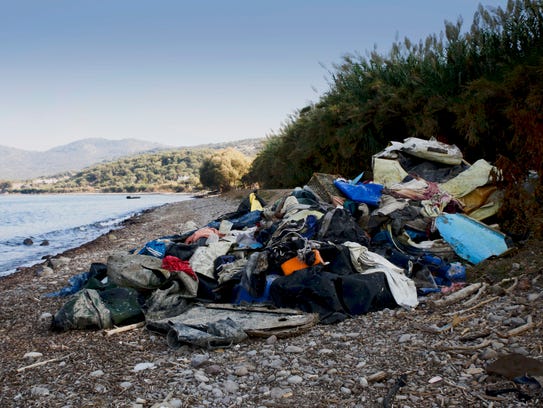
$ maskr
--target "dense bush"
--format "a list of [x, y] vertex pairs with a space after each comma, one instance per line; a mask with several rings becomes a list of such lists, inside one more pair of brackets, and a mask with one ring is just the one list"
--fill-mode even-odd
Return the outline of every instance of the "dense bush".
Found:
[[[539, 195], [543, 173], [543, 53], [543, 3], [539, 0], [510, 0], [504, 10], [479, 7], [467, 32], [462, 32], [463, 21], [445, 22], [444, 31], [416, 43], [408, 39], [394, 43], [386, 56], [373, 51], [366, 56], [348, 55], [331, 71], [330, 88], [317, 102], [296, 112], [277, 133], [269, 136], [267, 144], [254, 161], [248, 178], [264, 187], [292, 187], [306, 183], [313, 172], [328, 172], [352, 178], [362, 171], [371, 169], [371, 157], [392, 141], [400, 141], [408, 137], [435, 138], [460, 147], [468, 161], [484, 158], [499, 165], [506, 175], [505, 187], [511, 197], [518, 196], [530, 171], [536, 172], [535, 204], [542, 201]], [[522, 221], [526, 216], [510, 202], [504, 208], [510, 221], [527, 229], [527, 223]], [[531, 210], [540, 209], [541, 205], [532, 205]]]
[[234, 149], [226, 149], [214, 153], [203, 160], [202, 164], [199, 170], [200, 180], [201, 184], [205, 187], [222, 191], [228, 191], [241, 185], [242, 178], [248, 171], [250, 164], [250, 160], [242, 153]]

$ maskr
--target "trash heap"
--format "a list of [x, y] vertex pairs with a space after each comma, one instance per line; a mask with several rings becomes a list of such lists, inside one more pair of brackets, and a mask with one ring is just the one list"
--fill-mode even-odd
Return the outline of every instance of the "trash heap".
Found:
[[462, 286], [466, 277], [466, 267], [508, 250], [507, 236], [481, 222], [496, 214], [503, 196], [492, 181], [497, 170], [483, 159], [468, 165], [457, 147], [430, 140], [410, 138], [394, 143], [373, 157], [372, 181], [362, 181], [363, 173], [352, 181], [337, 175], [315, 173], [306, 186], [297, 188], [274, 203], [265, 203], [255, 191], [243, 200], [235, 212], [226, 214], [204, 226], [187, 223], [187, 230], [175, 235], [158, 238], [131, 252], [111, 255], [106, 264], [93, 263], [89, 272], [72, 277], [71, 286], [49, 296], [70, 295], [69, 299], [53, 318], [53, 330], [108, 328], [144, 322], [147, 329], [165, 334], [169, 345], [176, 348], [186, 343], [204, 347], [224, 347], [241, 341], [249, 335], [262, 336], [299, 332], [317, 323], [333, 324], [352, 316], [393, 307], [415, 308], [420, 296], [446, 288], [450, 291]]

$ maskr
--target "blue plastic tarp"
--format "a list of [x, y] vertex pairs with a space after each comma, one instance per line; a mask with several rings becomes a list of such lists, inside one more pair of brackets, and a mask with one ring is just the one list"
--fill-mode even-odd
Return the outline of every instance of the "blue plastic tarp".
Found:
[[436, 218], [435, 224], [443, 239], [452, 246], [455, 252], [462, 258], [474, 264], [477, 264], [490, 257], [499, 255], [505, 252], [508, 248], [505, 235], [488, 227], [484, 224], [462, 214], [451, 214], [443, 213]]

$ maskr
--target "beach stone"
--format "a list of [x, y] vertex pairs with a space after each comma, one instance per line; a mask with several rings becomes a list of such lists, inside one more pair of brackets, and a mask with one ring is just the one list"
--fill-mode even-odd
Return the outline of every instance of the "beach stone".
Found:
[[96, 370], [90, 373], [91, 378], [92, 377], [100, 377], [104, 375], [104, 372], [101, 370]]
[[284, 350], [285, 353], [301, 353], [305, 350], [301, 347], [292, 345], [288, 345]]
[[209, 382], [209, 378], [206, 376], [198, 372], [194, 374], [194, 376], [195, 380], [199, 382], [203, 382], [205, 383]]
[[143, 363], [139, 363], [134, 367], [133, 371], [136, 372], [142, 371], [148, 369], [153, 369], [156, 367], [154, 363], [149, 362], [145, 362]]
[[40, 319], [41, 322], [51, 321], [51, 320], [53, 316], [52, 314], [48, 312], [45, 312], [41, 314], [39, 319]]
[[70, 261], [70, 259], [66, 257], [60, 257], [56, 258], [50, 258], [49, 260], [49, 264], [53, 269], [57, 269], [62, 267], [63, 266], [67, 265]]
[[193, 356], [192, 357], [191, 362], [191, 366], [195, 368], [198, 368], [205, 364], [209, 361], [209, 355], [205, 354], [197, 354]]
[[345, 387], [341, 387], [340, 390], [342, 393], [342, 394], [346, 395], [350, 395], [351, 394], [351, 390], [349, 388]]
[[121, 388], [126, 389], [127, 389], [131, 388], [133, 384], [131, 382], [127, 381], [124, 381], [119, 384]]
[[497, 358], [499, 354], [494, 350], [492, 349], [485, 349], [480, 355], [481, 360], [486, 360], [484, 361], [492, 360]]
[[169, 401], [170, 406], [173, 408], [180, 408], [184, 405], [183, 404], [182, 400], [178, 399], [173, 399]]
[[511, 349], [511, 352], [514, 353], [526, 356], [529, 356], [530, 354], [530, 353], [525, 347], [519, 346], [520, 347], [515, 347]]
[[107, 392], [107, 388], [104, 385], [100, 384], [96, 384], [94, 388], [94, 390], [98, 393], [103, 394]]
[[503, 324], [506, 325], [515, 327], [518, 326], [525, 324], [525, 320], [523, 318], [519, 317], [512, 317], [503, 321]]
[[23, 244], [27, 246], [29, 246], [33, 245], [33, 240], [31, 238], [27, 238], [23, 240]]
[[205, 373], [209, 375], [216, 375], [220, 373], [221, 372], [221, 368], [219, 365], [213, 364], [212, 365], [206, 366], [204, 369]]
[[266, 344], [271, 345], [276, 344], [277, 342], [277, 336], [273, 335], [269, 337], [266, 340]]
[[403, 343], [407, 342], [411, 340], [411, 334], [404, 334], [400, 336], [398, 341], [399, 343]]
[[277, 387], [275, 387], [271, 389], [270, 394], [271, 398], [276, 399], [280, 399], [288, 395], [292, 391], [289, 389], [285, 389]]
[[35, 386], [34, 388], [33, 386], [30, 392], [32, 396], [48, 396], [50, 393], [49, 389], [45, 387], [39, 386]]
[[248, 375], [249, 371], [247, 367], [245, 366], [239, 366], [241, 367], [237, 367], [234, 372], [237, 376], [244, 376]]
[[45, 266], [41, 269], [40, 277], [45, 277], [52, 276], [54, 273], [53, 269], [49, 267]]
[[49, 246], [50, 244], [51, 243], [47, 240], [43, 240], [40, 244], [40, 246]]
[[224, 383], [224, 390], [229, 393], [236, 393], [239, 389], [239, 385], [235, 382], [230, 380], [226, 380]]
[[199, 389], [209, 392], [212, 391], [213, 387], [211, 385], [204, 383], [206, 382], [201, 382], [198, 386]]
[[295, 375], [288, 378], [287, 381], [290, 384], [299, 384], [303, 382], [303, 378], [302, 377], [298, 375]]
[[39, 358], [43, 356], [43, 354], [39, 352], [27, 352], [23, 357], [23, 358], [28, 359], [34, 359]]

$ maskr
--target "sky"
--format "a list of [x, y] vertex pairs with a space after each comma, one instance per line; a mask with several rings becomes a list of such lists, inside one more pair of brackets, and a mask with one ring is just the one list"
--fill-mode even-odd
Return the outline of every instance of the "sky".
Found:
[[485, 6], [506, 6], [505, 0], [296, 0], [0, 0], [0, 145], [28, 150], [42, 151], [85, 138], [123, 139], [132, 138], [178, 147], [264, 137], [278, 132], [292, 114], [318, 99], [329, 89], [330, 73], [346, 54], [365, 55], [376, 47], [379, 53], [386, 55], [394, 41], [406, 38], [416, 41], [444, 30], [444, 20], [455, 22], [461, 16], [467, 31], [479, 3]]

